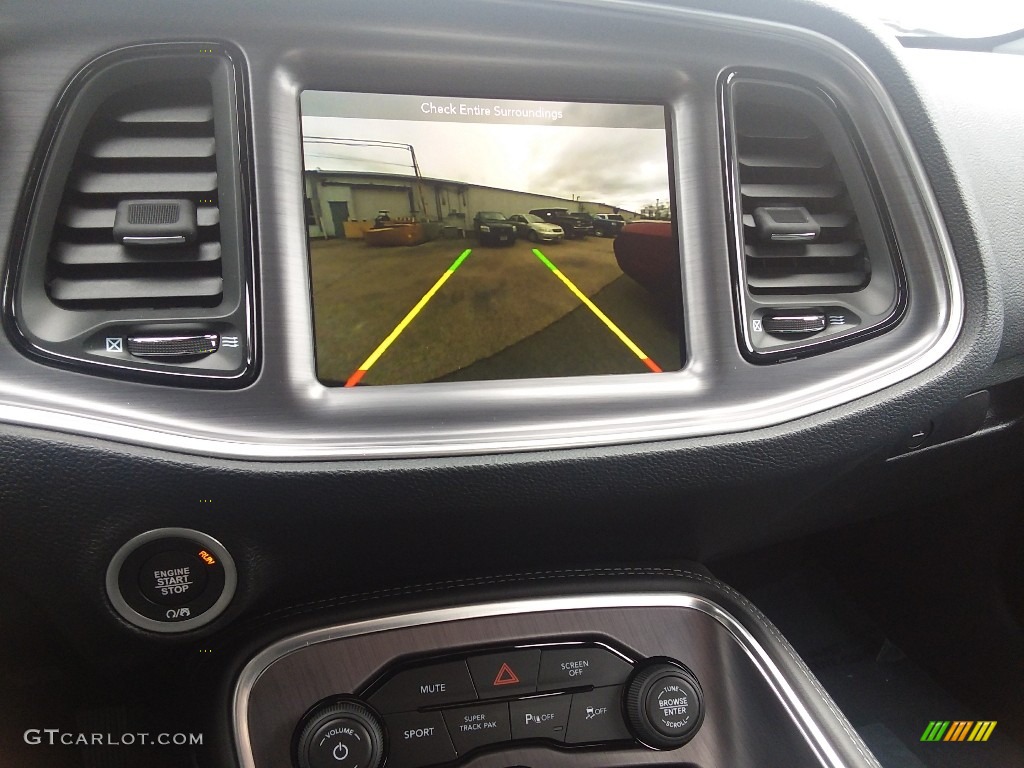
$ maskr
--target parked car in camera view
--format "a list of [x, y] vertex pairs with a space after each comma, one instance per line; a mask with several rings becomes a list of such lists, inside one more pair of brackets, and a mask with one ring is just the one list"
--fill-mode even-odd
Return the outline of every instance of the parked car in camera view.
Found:
[[480, 211], [474, 217], [474, 229], [481, 245], [511, 245], [517, 240], [517, 229], [515, 224], [507, 219], [503, 213], [491, 211]]
[[578, 218], [566, 208], [541, 208], [530, 210], [530, 214], [540, 217], [543, 221], [560, 226], [563, 230], [566, 238], [573, 239], [583, 238], [588, 234], [592, 234], [593, 228], [589, 221], [582, 220]]
[[564, 238], [565, 233], [562, 227], [556, 224], [546, 222], [539, 216], [532, 214], [515, 214], [509, 217], [509, 221], [515, 222], [518, 236], [527, 238], [533, 242], [559, 242]]
[[616, 237], [625, 225], [625, 220], [621, 214], [615, 214], [597, 213], [591, 217], [595, 235], [599, 237]]

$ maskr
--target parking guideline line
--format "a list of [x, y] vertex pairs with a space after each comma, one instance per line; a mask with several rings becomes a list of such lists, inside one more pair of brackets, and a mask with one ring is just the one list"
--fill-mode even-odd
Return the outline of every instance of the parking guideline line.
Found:
[[573, 294], [604, 323], [607, 328], [614, 334], [653, 372], [660, 373], [664, 371], [644, 352], [567, 277], [539, 250], [535, 248], [532, 252], [550, 271], [554, 273]]
[[466, 249], [448, 268], [427, 292], [371, 354], [349, 378], [343, 386], [348, 387], [355, 386], [413, 320], [471, 253], [473, 249]]

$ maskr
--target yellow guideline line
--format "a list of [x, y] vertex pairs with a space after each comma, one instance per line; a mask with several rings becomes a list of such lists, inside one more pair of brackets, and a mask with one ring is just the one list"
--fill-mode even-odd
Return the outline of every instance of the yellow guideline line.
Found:
[[349, 378], [346, 382], [345, 387], [352, 387], [356, 385], [412, 321], [470, 254], [472, 249], [466, 249], [435, 283], [373, 352]]
[[568, 278], [541, 252], [537, 249], [532, 249], [533, 254], [552, 271], [581, 302], [588, 308], [649, 368], [653, 371], [659, 373], [664, 371], [645, 353], [609, 318]]

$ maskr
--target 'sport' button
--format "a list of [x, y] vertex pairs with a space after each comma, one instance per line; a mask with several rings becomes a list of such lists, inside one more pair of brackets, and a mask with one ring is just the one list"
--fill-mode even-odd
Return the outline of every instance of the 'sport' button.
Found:
[[164, 606], [180, 606], [194, 603], [205, 590], [207, 583], [207, 565], [191, 552], [178, 550], [162, 552], [150, 558], [142, 567], [139, 574], [139, 586], [143, 596], [154, 603]]
[[388, 768], [417, 768], [447, 762], [455, 759], [456, 753], [440, 712], [422, 713], [407, 713], [384, 716], [388, 732], [388, 741], [390, 749], [387, 764]]

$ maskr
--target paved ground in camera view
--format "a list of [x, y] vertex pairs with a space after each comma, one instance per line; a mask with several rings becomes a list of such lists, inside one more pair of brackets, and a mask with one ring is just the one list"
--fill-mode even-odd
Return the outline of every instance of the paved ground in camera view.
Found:
[[360, 384], [387, 384], [618, 373], [645, 373], [649, 368], [531, 252], [535, 246], [663, 370], [679, 368], [679, 343], [670, 314], [654, 302], [650, 294], [621, 272], [614, 258], [611, 239], [592, 238], [537, 246], [524, 240], [507, 247], [482, 247], [474, 240], [438, 240], [411, 247], [370, 247], [360, 240], [316, 240], [311, 243], [312, 275], [319, 379], [343, 385], [466, 249], [472, 251], [365, 375]]

